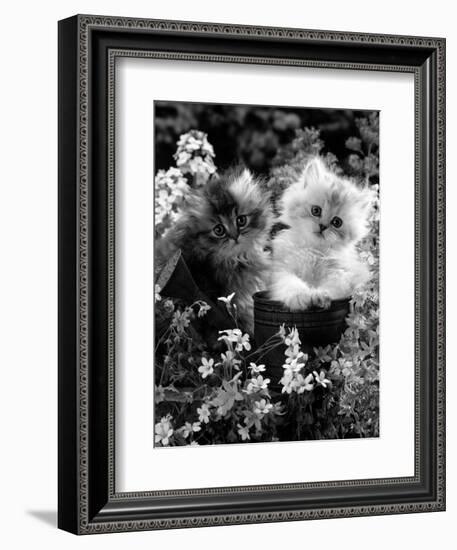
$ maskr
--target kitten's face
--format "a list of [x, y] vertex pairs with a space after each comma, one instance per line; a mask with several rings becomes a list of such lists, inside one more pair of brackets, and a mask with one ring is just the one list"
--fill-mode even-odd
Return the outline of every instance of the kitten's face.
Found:
[[295, 184], [284, 197], [284, 217], [291, 226], [301, 231], [310, 246], [319, 249], [338, 249], [351, 243], [354, 244], [362, 239], [367, 233], [367, 219], [371, 202], [370, 192], [359, 188], [349, 180], [339, 177], [327, 168], [318, 157], [309, 162], [304, 171], [301, 180]]
[[191, 230], [194, 235], [199, 252], [220, 261], [237, 258], [247, 258], [253, 248], [264, 247], [268, 238], [271, 221], [271, 210], [269, 204], [269, 198], [263, 193], [248, 170], [240, 170], [223, 175], [209, 182], [190, 203], [190, 218], [192, 222]]

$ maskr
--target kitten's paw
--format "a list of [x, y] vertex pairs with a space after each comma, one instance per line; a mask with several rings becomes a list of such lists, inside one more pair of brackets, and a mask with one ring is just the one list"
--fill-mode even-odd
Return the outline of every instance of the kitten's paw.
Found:
[[331, 300], [330, 296], [326, 291], [322, 290], [313, 290], [311, 296], [310, 305], [316, 308], [321, 309], [329, 309], [331, 304]]
[[298, 293], [289, 295], [286, 299], [283, 300], [286, 306], [292, 311], [301, 311], [309, 309], [312, 305], [311, 296], [308, 292], [300, 292]]

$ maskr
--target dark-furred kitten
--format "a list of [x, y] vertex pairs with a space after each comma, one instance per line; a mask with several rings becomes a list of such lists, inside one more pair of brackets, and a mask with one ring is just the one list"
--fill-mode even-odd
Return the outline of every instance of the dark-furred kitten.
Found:
[[269, 197], [260, 187], [259, 183], [247, 169], [235, 168], [214, 177], [203, 187], [193, 191], [186, 201], [186, 205], [176, 223], [158, 243], [158, 252], [164, 258], [169, 257], [179, 248], [198, 287], [212, 300], [235, 293], [232, 303], [236, 305], [239, 325], [243, 330], [253, 333], [253, 294], [257, 291], [265, 288], [264, 280], [268, 266], [268, 253], [264, 250], [267, 244], [272, 223], [272, 215]]

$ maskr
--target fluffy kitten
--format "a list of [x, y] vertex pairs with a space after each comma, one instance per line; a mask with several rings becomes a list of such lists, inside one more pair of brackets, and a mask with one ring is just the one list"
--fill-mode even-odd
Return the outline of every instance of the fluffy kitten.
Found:
[[328, 308], [332, 300], [349, 297], [359, 285], [364, 284], [369, 278], [369, 271], [366, 265], [360, 261], [355, 246], [368, 232], [368, 217], [372, 203], [372, 196], [369, 190], [359, 188], [348, 179], [338, 176], [328, 169], [320, 157], [313, 157], [306, 164], [300, 178], [284, 192], [281, 204], [282, 213], [279, 220], [290, 227], [277, 235], [273, 242], [273, 270], [271, 280], [271, 298], [282, 302], [292, 310], [303, 310], [311, 307]]
[[272, 222], [272, 215], [269, 196], [261, 190], [258, 182], [247, 169], [235, 168], [213, 178], [204, 186], [192, 192], [180, 217], [176, 223], [166, 234], [159, 244], [159, 253], [166, 258], [180, 248], [195, 281], [201, 290], [217, 304], [217, 298], [236, 292], [232, 302], [236, 305], [240, 327], [249, 332], [253, 332], [253, 293], [266, 287], [263, 281], [267, 271], [269, 254], [265, 251]]

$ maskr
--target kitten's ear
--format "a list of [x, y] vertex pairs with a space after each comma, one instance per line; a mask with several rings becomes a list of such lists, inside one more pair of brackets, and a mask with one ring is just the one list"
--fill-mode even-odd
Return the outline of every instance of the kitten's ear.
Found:
[[253, 182], [253, 176], [249, 169], [245, 167], [242, 171], [240, 178], [240, 179], [243, 183], [248, 184]]
[[302, 179], [304, 187], [305, 187], [311, 184], [317, 184], [322, 178], [326, 171], [326, 167], [323, 161], [318, 157], [314, 157], [307, 163], [305, 167], [302, 175]]

